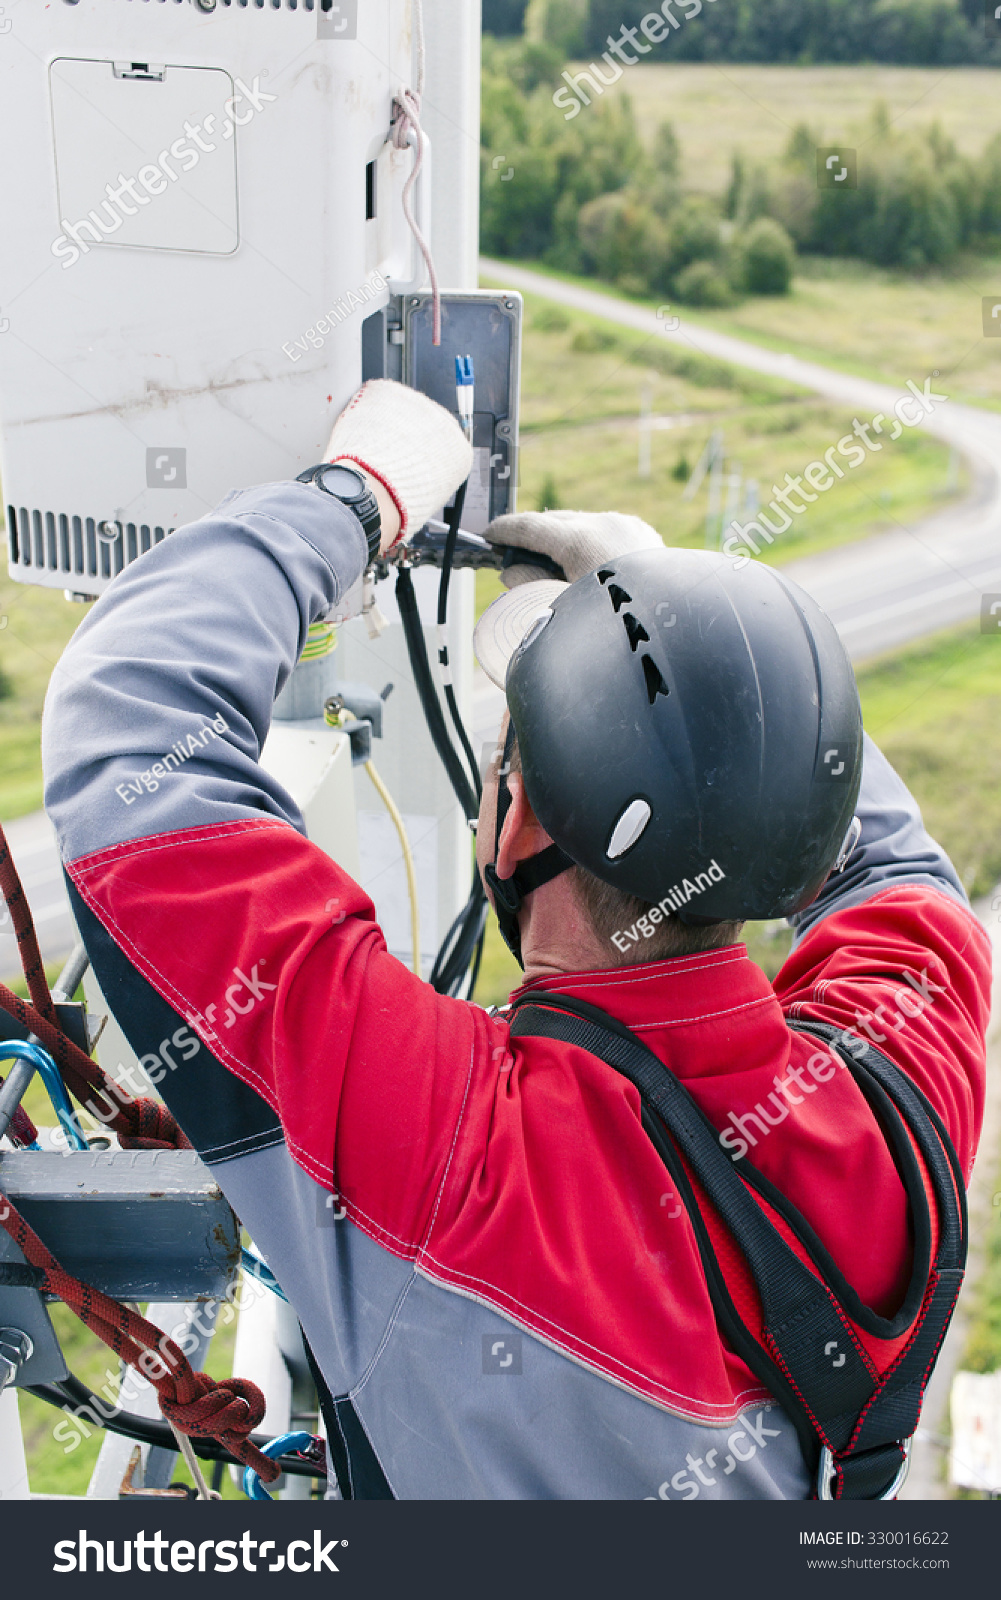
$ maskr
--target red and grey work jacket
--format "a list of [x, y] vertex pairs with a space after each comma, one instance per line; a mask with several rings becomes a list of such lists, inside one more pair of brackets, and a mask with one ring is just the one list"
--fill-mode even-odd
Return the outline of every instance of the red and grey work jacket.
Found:
[[[257, 764], [277, 694], [297, 661], [310, 624], [356, 583], [367, 558], [361, 525], [313, 487], [290, 482], [241, 492], [125, 569], [79, 629], [54, 675], [42, 730], [47, 807], [57, 829], [76, 913], [103, 991], [148, 1074], [213, 1172], [289, 1297], [335, 1405], [330, 1450], [341, 1494], [425, 1498], [804, 1498], [814, 1489], [797, 1433], [779, 1402], [720, 1335], [689, 1218], [642, 1124], [637, 1089], [592, 1053], [554, 1039], [511, 1035], [505, 1017], [436, 994], [389, 954], [366, 892], [307, 837], [292, 798]], [[799, 922], [795, 948], [773, 986], [740, 945], [693, 957], [550, 978], [532, 987], [589, 1001], [633, 1029], [688, 1089], [732, 1155], [744, 1155], [800, 1212], [864, 1305], [891, 1317], [908, 1286], [912, 1258], [904, 1188], [883, 1134], [850, 1073], [789, 1022], [814, 1019], [875, 1043], [928, 1096], [969, 1174], [982, 1121], [990, 946], [946, 857], [925, 831], [913, 799], [874, 746], [867, 742], [858, 849]]]

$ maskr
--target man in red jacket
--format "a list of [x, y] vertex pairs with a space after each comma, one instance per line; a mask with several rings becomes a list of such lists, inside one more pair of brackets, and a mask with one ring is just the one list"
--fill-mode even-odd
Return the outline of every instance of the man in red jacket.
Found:
[[[47, 789], [81, 930], [105, 994], [146, 1069], [264, 1253], [301, 1321], [325, 1400], [333, 1480], [342, 1496], [438, 1498], [804, 1498], [815, 1492], [815, 1465], [783, 1388], [762, 1382], [749, 1349], [721, 1328], [683, 1169], [668, 1173], [638, 1089], [593, 1052], [435, 993], [389, 955], [366, 894], [309, 840], [291, 798], [258, 764], [274, 701], [301, 653], [309, 624], [342, 602], [374, 555], [406, 539], [469, 472], [456, 422], [412, 392], [379, 383], [364, 388], [333, 431], [338, 473], [243, 491], [127, 568], [92, 610], [56, 672], [43, 726]], [[824, 1363], [884, 1366], [879, 1350], [905, 1350], [917, 1312], [912, 1293], [933, 1248], [928, 1227], [909, 1232], [906, 1139], [893, 1147], [850, 1065], [870, 1041], [926, 1096], [969, 1175], [981, 1123], [990, 963], [987, 940], [943, 851], [928, 837], [908, 790], [862, 733], [853, 675], [832, 626], [806, 595], [769, 568], [668, 549], [636, 519], [564, 514], [495, 523], [490, 537], [526, 553], [478, 630], [477, 654], [507, 695], [510, 716], [484, 791], [477, 850], [487, 886], [530, 989], [557, 1007], [587, 1001], [640, 1038], [683, 1088], [733, 1166], [778, 1215], [785, 1204], [851, 1314]], [[738, 942], [744, 919], [783, 915], [797, 925], [795, 948], [773, 987]], [[739, 1261], [725, 1261], [730, 1295], [754, 1322]], [[537, 581], [532, 556], [555, 559], [570, 585]], [[835, 1048], [789, 1025], [831, 1024]]]

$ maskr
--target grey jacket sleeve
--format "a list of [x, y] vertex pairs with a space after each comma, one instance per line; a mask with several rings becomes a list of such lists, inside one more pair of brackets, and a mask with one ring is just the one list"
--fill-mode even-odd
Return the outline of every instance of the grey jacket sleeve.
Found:
[[53, 674], [45, 710], [42, 745], [48, 809], [66, 861], [127, 840], [248, 817], [279, 816], [303, 832], [301, 815], [284, 788], [257, 765], [274, 704], [306, 644], [308, 628], [357, 581], [367, 561], [366, 537], [354, 514], [314, 486], [290, 481], [234, 492], [209, 516], [176, 532], [123, 571], [102, 596], [75, 635]]
[[966, 907], [969, 903], [961, 882], [946, 853], [926, 831], [917, 802], [871, 738], [865, 734], [863, 776], [856, 812], [863, 831], [842, 872], [832, 872], [817, 899], [804, 911], [788, 919], [797, 932], [794, 947], [825, 915], [862, 903], [883, 889], [898, 887], [921, 886], [939, 889]]

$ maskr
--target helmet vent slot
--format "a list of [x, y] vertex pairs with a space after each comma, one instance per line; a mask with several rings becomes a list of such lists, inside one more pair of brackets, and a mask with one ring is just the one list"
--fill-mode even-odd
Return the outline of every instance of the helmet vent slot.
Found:
[[645, 800], [638, 798], [630, 802], [622, 812], [613, 831], [606, 853], [607, 860], [617, 860], [634, 846], [645, 830], [652, 815], [651, 805]]
[[607, 592], [612, 602], [614, 609], [617, 615], [624, 604], [631, 603], [632, 598], [626, 591], [616, 584], [610, 584]]
[[600, 584], [604, 585], [615, 575], [613, 571], [609, 569], [601, 569], [596, 575]]
[[670, 691], [652, 657], [644, 654], [641, 658], [649, 701], [652, 706], [659, 696], [667, 697]]
[[622, 617], [630, 643], [632, 651], [635, 653], [639, 644], [643, 642], [649, 642], [649, 635], [641, 623], [637, 620], [633, 614], [626, 612]]

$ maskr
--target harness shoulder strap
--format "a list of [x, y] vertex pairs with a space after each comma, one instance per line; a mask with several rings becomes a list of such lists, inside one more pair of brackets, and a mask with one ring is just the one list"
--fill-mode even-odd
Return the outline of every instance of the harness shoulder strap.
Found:
[[[915, 1230], [915, 1267], [906, 1301], [896, 1319], [880, 1319], [853, 1294], [804, 1219], [745, 1158], [734, 1162], [721, 1148], [717, 1131], [676, 1077], [630, 1029], [584, 1001], [532, 991], [520, 998], [511, 1020], [512, 1036], [531, 1034], [561, 1039], [599, 1057], [634, 1084], [640, 1094], [644, 1127], [672, 1175], [693, 1224], [719, 1328], [756, 1375], [783, 1402], [797, 1428], [808, 1460], [817, 1463], [820, 1498], [890, 1498], [900, 1486], [925, 1384], [951, 1316], [965, 1261], [965, 1213], [960, 1169], [943, 1125], [915, 1085], [883, 1057], [862, 1064], [846, 1054], [842, 1058], [886, 1127], [907, 1189]], [[690, 1172], [745, 1258], [762, 1306], [762, 1334], [757, 1338], [737, 1312], [690, 1177]], [[910, 1338], [888, 1372], [881, 1375], [856, 1333], [856, 1321], [876, 1338], [897, 1339], [915, 1322]], [[939, 1216], [938, 1245], [934, 1267], [930, 1261], [931, 1222], [926, 1189], [908, 1131], [927, 1169]], [[779, 1213], [797, 1237], [810, 1264], [794, 1251], [759, 1204], [755, 1192]], [[833, 1368], [827, 1352], [836, 1346], [845, 1359]]]

